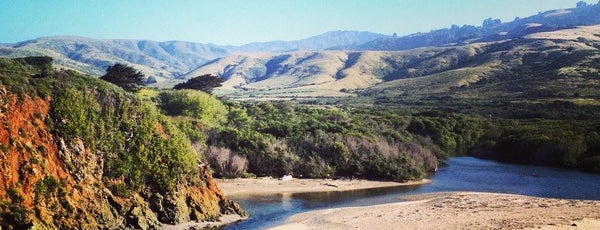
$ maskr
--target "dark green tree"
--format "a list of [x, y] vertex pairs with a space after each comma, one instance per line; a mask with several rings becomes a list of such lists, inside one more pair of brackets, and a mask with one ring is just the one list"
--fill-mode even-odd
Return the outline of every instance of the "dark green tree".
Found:
[[180, 89], [189, 89], [200, 90], [209, 93], [211, 93], [214, 88], [219, 87], [222, 85], [223, 79], [217, 76], [210, 74], [207, 74], [199, 76], [190, 79], [186, 82], [175, 85], [173, 89], [179, 90]]
[[43, 78], [48, 76], [48, 75], [52, 70], [52, 64], [53, 58], [46, 56], [30, 56], [32, 57], [27, 57], [14, 59], [21, 62], [32, 66], [36, 68], [40, 71], [38, 74], [33, 75], [34, 78]]
[[131, 67], [123, 64], [117, 63], [107, 68], [107, 73], [103, 76], [99, 78], [101, 79], [110, 82], [121, 87], [127, 91], [133, 92], [138, 90], [145, 82], [145, 78], [144, 74]]

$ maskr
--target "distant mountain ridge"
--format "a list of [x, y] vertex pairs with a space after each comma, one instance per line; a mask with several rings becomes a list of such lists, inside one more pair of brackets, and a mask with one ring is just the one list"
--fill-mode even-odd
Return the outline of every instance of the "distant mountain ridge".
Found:
[[403, 50], [429, 46], [456, 45], [478, 42], [498, 41], [502, 40], [518, 38], [532, 33], [552, 31], [573, 28], [577, 26], [586, 26], [600, 24], [600, 1], [599, 4], [591, 5], [581, 5], [576, 8], [552, 10], [544, 12], [525, 18], [515, 18], [514, 21], [503, 23], [498, 19], [487, 18], [481, 26], [464, 25], [460, 27], [454, 24], [451, 28], [440, 29], [425, 33], [417, 33], [400, 37], [384, 37], [356, 46], [346, 47], [347, 49], [358, 50], [380, 50], [384, 51]]
[[192, 43], [175, 41], [161, 42], [142, 40], [103, 40], [80, 37], [44, 37], [7, 46], [0, 46], [0, 54], [10, 57], [21, 56], [42, 55], [54, 57], [56, 66], [74, 69], [86, 73], [99, 76], [103, 74], [106, 67], [117, 62], [125, 63], [143, 71], [148, 76], [170, 78], [174, 75], [181, 74], [209, 60], [226, 55], [227, 51], [219, 47], [197, 43]]
[[301, 50], [321, 50], [333, 47], [344, 46], [363, 43], [384, 36], [384, 35], [367, 32], [347, 31], [334, 31], [296, 41], [279, 41], [247, 44], [242, 46], [227, 46], [178, 41], [159, 42], [146, 40], [96, 39], [81, 37], [67, 36], [45, 37], [7, 45], [0, 45], [0, 56], [9, 57], [19, 57], [37, 55], [43, 55], [53, 57], [57, 67], [69, 68], [93, 75], [102, 75], [107, 67], [117, 62], [128, 64], [143, 71], [146, 75], [161, 79], [169, 79], [183, 74], [209, 61], [219, 57], [224, 57], [231, 54], [245, 52], [281, 52]]
[[[239, 46], [227, 46], [177, 41], [160, 42], [144, 40], [103, 40], [79, 37], [46, 37], [18, 43], [0, 45], [0, 56], [15, 57], [42, 55], [53, 57], [55, 66], [73, 69], [92, 75], [99, 76], [103, 74], [107, 66], [118, 62], [132, 66], [158, 82], [157, 86], [167, 87], [199, 73], [218, 73], [227, 80], [226, 86], [249, 89], [303, 87], [318, 85], [329, 82], [338, 82], [346, 76], [362, 79], [350, 84], [336, 84], [330, 89], [367, 87], [381, 81], [387, 81], [392, 74], [400, 70], [393, 70], [397, 64], [381, 57], [388, 55], [384, 52], [417, 49], [424, 47], [449, 47], [522, 38], [530, 34], [573, 28], [577, 26], [600, 24], [600, 3], [591, 5], [580, 5], [576, 8], [548, 11], [532, 16], [504, 23], [491, 18], [485, 20], [482, 26], [454, 26], [425, 33], [418, 33], [399, 37], [360, 31], [333, 31], [308, 38], [292, 41], [257, 42]], [[347, 72], [343, 72], [358, 63], [362, 64], [360, 68]], [[282, 79], [288, 79], [285, 85], [275, 86]], [[267, 84], [257, 82], [267, 80], [272, 77], [277, 77]], [[314, 62], [308, 70], [301, 66]], [[409, 61], [415, 57], [404, 56]], [[243, 56], [247, 59], [234, 60]], [[364, 63], [357, 60], [370, 60]], [[401, 71], [413, 71], [409, 68]], [[236, 79], [235, 83], [229, 79]]]
[[232, 47], [231, 51], [235, 53], [244, 52], [289, 52], [306, 50], [315, 51], [329, 49], [335, 49], [339, 47], [354, 46], [362, 44], [380, 38], [386, 37], [386, 35], [368, 32], [352, 31], [331, 31], [323, 34], [295, 41], [277, 41], [256, 43], [252, 43], [236, 47]]

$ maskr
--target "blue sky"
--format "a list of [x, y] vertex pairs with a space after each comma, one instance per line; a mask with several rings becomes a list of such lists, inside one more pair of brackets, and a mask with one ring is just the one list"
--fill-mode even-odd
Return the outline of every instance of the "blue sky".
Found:
[[[578, 0], [211, 0], [66, 0], [0, 0], [0, 43], [12, 43], [46, 36], [65, 35], [82, 36], [103, 39], [146, 39], [160, 41], [177, 40], [226, 45], [237, 45], [255, 42], [278, 40], [295, 40], [335, 30], [353, 30], [402, 35], [448, 27], [453, 24], [462, 25], [481, 25], [482, 20], [489, 17], [511, 22], [515, 17], [526, 17], [546, 10], [562, 8], [573, 8]], [[592, 5], [598, 0], [585, 0]]]

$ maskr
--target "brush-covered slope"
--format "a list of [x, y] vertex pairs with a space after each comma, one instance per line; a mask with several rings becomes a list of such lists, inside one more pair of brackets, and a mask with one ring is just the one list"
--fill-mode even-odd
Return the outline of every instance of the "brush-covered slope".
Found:
[[83, 76], [73, 71], [54, 71], [46, 59], [26, 58], [16, 60], [0, 59], [0, 163], [0, 224], [3, 229], [18, 229], [26, 227], [78, 229], [159, 228], [164, 224], [175, 224], [195, 220], [199, 221], [216, 220], [224, 214], [247, 215], [236, 204], [226, 199], [211, 177], [210, 173], [201, 163], [203, 157], [194, 151], [188, 139], [174, 124], [169, 117], [163, 116], [154, 105], [101, 80]]
[[375, 86], [366, 91], [365, 95], [373, 95], [402, 98], [448, 95], [466, 98], [516, 98], [525, 99], [555, 97], [600, 97], [600, 84], [597, 80], [600, 69], [600, 26], [590, 26], [572, 29], [532, 34], [520, 39], [450, 48], [441, 54], [427, 59], [420, 60], [418, 65], [408, 68], [402, 64], [403, 60], [395, 60], [399, 67], [396, 73], [389, 75], [389, 81]]
[[598, 96], [597, 83], [593, 78], [598, 70], [597, 63], [600, 45], [600, 26], [585, 26], [577, 28], [530, 34], [521, 38], [495, 42], [485, 42], [459, 46], [431, 47], [399, 51], [341, 51], [295, 52], [280, 54], [245, 54], [216, 59], [183, 76], [186, 79], [204, 74], [215, 74], [222, 77], [225, 81], [223, 88], [225, 93], [240, 93], [259, 92], [266, 97], [283, 97], [296, 95], [302, 91], [318, 92], [315, 96], [325, 95], [329, 92], [340, 92], [377, 97], [395, 97], [449, 95], [464, 97], [525, 97], [529, 98], [556, 95], [573, 95]]

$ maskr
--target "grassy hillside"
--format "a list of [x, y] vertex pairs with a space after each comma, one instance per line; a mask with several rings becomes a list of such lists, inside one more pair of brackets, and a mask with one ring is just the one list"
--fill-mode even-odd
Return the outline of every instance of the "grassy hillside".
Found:
[[145, 75], [153, 77], [160, 81], [171, 78], [189, 71], [209, 60], [226, 55], [227, 51], [221, 47], [195, 43], [174, 41], [164, 42], [137, 40], [103, 40], [79, 37], [45, 37], [10, 45], [0, 46], [0, 56], [9, 57], [42, 56], [48, 56], [53, 58], [55, 67], [71, 69], [95, 76], [103, 75], [107, 67], [117, 62], [127, 64], [143, 71]]
[[[596, 64], [600, 54], [600, 37], [593, 35], [594, 41], [583, 37], [573, 39], [561, 36], [559, 32], [554, 36], [550, 34], [539, 34], [545, 38], [534, 37], [489, 44], [481, 47], [471, 54], [462, 56], [454, 54], [448, 57], [439, 57], [431, 61], [451, 63], [451, 68], [429, 74], [418, 74], [411, 76], [403, 73], [394, 76], [400, 79], [387, 82], [376, 86], [365, 92], [375, 95], [383, 95], [399, 97], [404, 96], [416, 97], [438, 95], [466, 98], [505, 99], [511, 98], [516, 99], [561, 98], [569, 96], [597, 98], [599, 85], [595, 78], [600, 67]], [[587, 28], [596, 32], [598, 27]]]
[[328, 51], [312, 52], [305, 51], [301, 52], [278, 54], [246, 54], [216, 59], [181, 77], [185, 79], [205, 74], [214, 74], [221, 77], [225, 80], [222, 90], [233, 90], [238, 92], [249, 91], [265, 91], [287, 89], [322, 89], [336, 92], [343, 88], [353, 89], [358, 88], [365, 88], [381, 81], [373, 72], [383, 54], [366, 52], [360, 53], [336, 51]]
[[48, 56], [53, 58], [55, 67], [71, 69], [95, 76], [103, 75], [106, 68], [115, 63], [123, 63], [140, 70], [146, 75], [151, 77], [159, 82], [172, 79], [190, 71], [205, 63], [216, 58], [238, 53], [261, 52], [287, 52], [299, 50], [322, 50], [332, 47], [360, 44], [384, 36], [376, 33], [350, 31], [334, 31], [295, 41], [278, 41], [246, 44], [241, 46], [229, 46], [178, 41], [166, 41], [162, 42], [143, 40], [103, 39], [105, 40], [80, 37], [44, 37], [13, 44], [0, 44], [0, 57]]
[[597, 62], [600, 43], [600, 26], [590, 26], [573, 29], [531, 34], [521, 38], [497, 42], [479, 43], [457, 46], [433, 47], [391, 52], [387, 51], [336, 51], [298, 52], [279, 54], [247, 54], [231, 56], [217, 59], [181, 77], [186, 79], [204, 74], [213, 74], [226, 79], [222, 86], [216, 93], [240, 99], [298, 99], [322, 97], [361, 96], [394, 101], [432, 96], [488, 99], [505, 98], [528, 98], [532, 99], [554, 97], [563, 99], [565, 95], [595, 98], [598, 93], [598, 83], [593, 77], [598, 69]]

